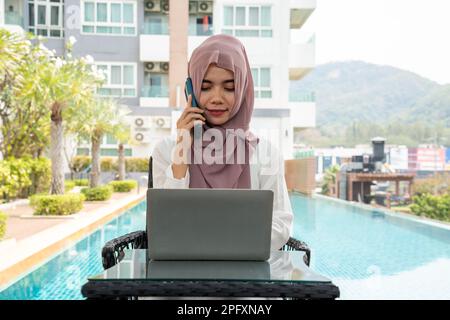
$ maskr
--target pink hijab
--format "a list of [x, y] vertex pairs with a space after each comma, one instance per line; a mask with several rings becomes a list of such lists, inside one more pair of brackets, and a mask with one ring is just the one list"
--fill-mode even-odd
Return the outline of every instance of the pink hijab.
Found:
[[[231, 188], [250, 189], [251, 185], [249, 160], [259, 139], [248, 131], [254, 105], [254, 89], [252, 76], [246, 52], [242, 43], [234, 37], [227, 35], [215, 35], [210, 37], [194, 50], [188, 65], [188, 74], [192, 79], [195, 97], [200, 97], [202, 81], [210, 64], [215, 64], [220, 68], [226, 69], [234, 73], [235, 95], [235, 102], [228, 121], [224, 125], [211, 127], [207, 124], [203, 125], [203, 135], [210, 128], [218, 129], [223, 134], [223, 160], [221, 164], [216, 163], [210, 164], [195, 164], [193, 160], [189, 166], [190, 180], [190, 188]], [[240, 164], [237, 159], [237, 153], [239, 141], [245, 143], [245, 162]], [[234, 150], [226, 150], [226, 139], [235, 139]], [[245, 132], [245, 136], [235, 134], [226, 129], [241, 129]], [[207, 141], [203, 141], [202, 151], [211, 143]], [[194, 159], [194, 143], [191, 149], [191, 159]], [[233, 164], [226, 164], [233, 160]]]

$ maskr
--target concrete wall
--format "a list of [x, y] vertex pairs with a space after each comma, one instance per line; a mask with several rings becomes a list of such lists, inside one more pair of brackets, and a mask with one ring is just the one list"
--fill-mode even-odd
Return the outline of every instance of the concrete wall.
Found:
[[289, 191], [297, 191], [308, 195], [312, 194], [315, 188], [315, 183], [316, 159], [312, 157], [310, 158], [289, 160], [285, 160], [285, 176], [287, 187]]
[[188, 63], [187, 56], [188, 29], [189, 15], [188, 16], [189, 8], [189, 1], [170, 0], [169, 22], [170, 38], [170, 51], [169, 84], [169, 106], [180, 107], [180, 100], [176, 93], [184, 89], [184, 85], [187, 75], [187, 67]]

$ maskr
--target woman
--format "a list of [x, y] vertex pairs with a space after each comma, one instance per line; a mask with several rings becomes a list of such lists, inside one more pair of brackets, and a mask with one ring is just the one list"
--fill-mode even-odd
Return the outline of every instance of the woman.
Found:
[[[177, 139], [166, 138], [156, 145], [153, 152], [153, 180], [155, 188], [227, 188], [268, 189], [274, 191], [271, 250], [278, 250], [286, 243], [291, 233], [293, 216], [285, 181], [283, 160], [275, 148], [266, 141], [256, 137], [248, 130], [254, 104], [254, 92], [252, 76], [244, 46], [238, 39], [227, 35], [216, 35], [208, 38], [193, 52], [187, 68], [193, 84], [194, 94], [200, 107], [192, 107], [192, 97], [189, 96], [186, 106], [177, 123]], [[192, 130], [196, 124], [200, 126], [203, 139], [193, 138]], [[270, 157], [265, 156], [267, 149], [271, 151]]]

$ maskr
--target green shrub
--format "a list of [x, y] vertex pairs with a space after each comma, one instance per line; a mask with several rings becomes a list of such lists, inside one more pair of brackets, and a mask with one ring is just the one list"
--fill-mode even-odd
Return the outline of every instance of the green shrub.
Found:
[[6, 232], [6, 222], [7, 218], [6, 214], [0, 211], [0, 238], [1, 240], [4, 236]]
[[419, 180], [418, 182], [415, 182], [414, 187], [414, 194], [420, 196], [420, 195], [429, 194], [433, 194], [434, 190], [434, 186], [432, 182], [427, 181], [423, 181], [423, 182]]
[[66, 180], [64, 184], [65, 184], [65, 191], [66, 193], [71, 191], [75, 186], [75, 182], [70, 180]]
[[81, 193], [85, 195], [87, 201], [101, 201], [108, 200], [111, 196], [113, 192], [113, 188], [109, 185], [103, 185], [105, 186], [101, 186], [93, 188], [85, 188], [81, 189]]
[[39, 197], [43, 196], [47, 196], [51, 194], [47, 193], [40, 193], [38, 194], [32, 195], [27, 199], [29, 199], [29, 203], [31, 207], [35, 207], [37, 204], [37, 200], [38, 202]]
[[0, 162], [0, 196], [7, 200], [18, 198], [26, 198], [30, 195], [48, 191], [50, 187], [51, 173], [51, 165], [49, 160], [45, 158], [35, 158], [25, 157], [19, 159], [9, 158]]
[[[126, 172], [148, 172], [148, 158], [125, 157]], [[117, 157], [101, 157], [100, 162], [101, 172], [118, 172], [118, 161]], [[77, 156], [73, 158], [73, 168], [75, 172], [80, 172], [88, 168], [91, 163], [91, 157], [87, 156]]]
[[31, 173], [31, 169], [30, 165], [26, 159], [19, 159], [9, 158], [6, 160], [0, 161], [0, 192], [3, 198], [8, 201], [16, 198], [24, 192], [21, 191], [33, 185], [30, 177]]
[[73, 168], [75, 172], [79, 172], [83, 171], [88, 168], [91, 162], [91, 158], [88, 156], [75, 156], [72, 160]]
[[76, 180], [71, 180], [74, 182], [75, 186], [88, 186], [89, 184], [89, 180], [87, 179], [74, 179]]
[[108, 184], [111, 185], [113, 187], [113, 191], [116, 192], [128, 192], [137, 187], [137, 182], [134, 180], [125, 180], [123, 181], [112, 181]]
[[33, 215], [69, 215], [75, 213], [79, 211], [83, 208], [83, 202], [85, 199], [84, 195], [80, 194], [66, 194], [62, 195], [35, 195], [30, 198], [30, 204], [35, 210]]
[[148, 172], [148, 159], [146, 158], [132, 158], [130, 157], [125, 159], [126, 163], [126, 171], [129, 172]]
[[424, 194], [413, 197], [413, 203], [410, 208], [414, 214], [444, 221], [450, 221], [450, 194], [446, 194], [441, 196], [436, 196], [429, 194]]
[[448, 190], [450, 189], [450, 173], [440, 173], [429, 177], [419, 179], [415, 179], [413, 187], [413, 191], [414, 195], [420, 195], [427, 194], [440, 195], [449, 194]]
[[24, 199], [25, 198], [30, 195], [44, 192], [48, 192], [50, 190], [51, 176], [51, 161], [46, 158], [38, 158], [34, 159], [30, 159], [30, 164], [31, 170], [30, 177], [32, 184], [29, 189], [28, 193], [24, 195]]
[[15, 198], [15, 196], [19, 189], [19, 183], [17, 178], [12, 174], [11, 169], [7, 161], [0, 161], [0, 193], [1, 197], [7, 201], [11, 198]]
[[100, 163], [101, 171], [104, 172], [108, 172], [115, 171], [118, 169], [116, 168], [115, 167], [115, 162], [117, 162], [116, 159], [115, 159], [111, 157], [101, 157]]

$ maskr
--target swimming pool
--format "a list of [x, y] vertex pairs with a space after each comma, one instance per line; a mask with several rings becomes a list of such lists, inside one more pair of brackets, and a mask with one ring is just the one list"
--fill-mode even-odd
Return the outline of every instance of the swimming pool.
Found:
[[[308, 198], [292, 193], [290, 198], [295, 213], [294, 228], [294, 237], [306, 241], [312, 250], [311, 268], [328, 277], [340, 288], [342, 299], [450, 299], [450, 229], [438, 228], [406, 219], [321, 199]], [[144, 201], [51, 259], [14, 283], [0, 293], [0, 299], [82, 299], [80, 288], [88, 276], [102, 272], [101, 258], [100, 254], [102, 245], [109, 240], [129, 232], [145, 229], [145, 203]]]
[[341, 290], [341, 299], [450, 299], [450, 228], [441, 228], [418, 222], [413, 219], [362, 208], [329, 200], [307, 198], [300, 196], [294, 196], [290, 198], [295, 213], [294, 228], [294, 236], [307, 242], [312, 251], [311, 268], [332, 279]]

